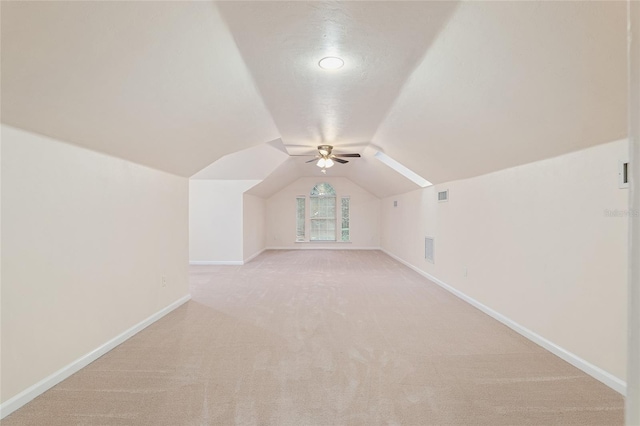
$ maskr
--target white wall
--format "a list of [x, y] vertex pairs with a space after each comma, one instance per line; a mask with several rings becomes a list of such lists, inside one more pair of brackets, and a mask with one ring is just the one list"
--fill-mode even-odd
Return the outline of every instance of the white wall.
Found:
[[202, 180], [190, 179], [189, 184], [189, 262], [243, 262], [243, 192], [255, 185], [260, 180]]
[[628, 351], [627, 390], [625, 412], [627, 425], [635, 425], [640, 424], [640, 3], [633, 1], [628, 1], [628, 20], [630, 33], [628, 39], [628, 59], [629, 85], [628, 108], [630, 148], [630, 210], [635, 213], [630, 219], [629, 272], [628, 295], [629, 300], [628, 331]]
[[[452, 182], [384, 199], [382, 203], [382, 247], [386, 250], [546, 339], [620, 379], [625, 380], [626, 360], [626, 329], [627, 217], [607, 217], [606, 211], [622, 211], [628, 209], [627, 190], [618, 188], [618, 161], [627, 158], [628, 143], [619, 141], [562, 156], [465, 180]], [[424, 260], [424, 236], [435, 236], [435, 265]], [[449, 189], [450, 202], [436, 202], [436, 191]]]
[[[2, 263], [0, 260], [0, 405], [4, 401], [2, 389], [3, 378], [2, 371], [2, 336], [1, 329], [2, 307]], [[0, 191], [0, 259], [2, 258], [1, 251], [2, 242], [1, 225], [2, 221], [2, 217], [1, 213], [2, 209], [1, 204], [2, 206], [1, 188]], [[1, 166], [2, 162], [2, 158], [1, 154], [2, 150], [2, 136], [0, 133], [0, 188], [2, 187], [1, 183], [2, 179], [2, 168]]]
[[[186, 179], [2, 125], [2, 242], [2, 395], [3, 402], [100, 346], [188, 293], [187, 271], [188, 255], [188, 184]], [[162, 275], [167, 279], [166, 287], [162, 286]]]
[[266, 216], [266, 204], [265, 200], [257, 196], [245, 193], [243, 196], [244, 203], [243, 204], [243, 261], [247, 261], [265, 249], [266, 245], [266, 230], [265, 226]]
[[[266, 246], [272, 248], [338, 248], [342, 249], [355, 248], [379, 248], [380, 242], [380, 199], [365, 190], [348, 179], [343, 177], [332, 177], [328, 176], [323, 178], [311, 177], [303, 177], [284, 188], [266, 200]], [[312, 188], [319, 182], [327, 182], [333, 186], [337, 193], [338, 207], [342, 196], [350, 196], [350, 243], [339, 243], [317, 242], [296, 243], [296, 197], [304, 194], [307, 198], [307, 208], [309, 195]], [[309, 226], [307, 221], [307, 235]]]

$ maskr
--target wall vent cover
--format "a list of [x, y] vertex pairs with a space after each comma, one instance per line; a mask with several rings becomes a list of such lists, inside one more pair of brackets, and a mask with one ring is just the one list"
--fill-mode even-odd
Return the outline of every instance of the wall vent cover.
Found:
[[438, 201], [441, 202], [448, 201], [448, 190], [443, 190], [445, 191], [439, 191], [438, 194]]
[[425, 237], [425, 259], [430, 262], [434, 264], [434, 238], [432, 237]]

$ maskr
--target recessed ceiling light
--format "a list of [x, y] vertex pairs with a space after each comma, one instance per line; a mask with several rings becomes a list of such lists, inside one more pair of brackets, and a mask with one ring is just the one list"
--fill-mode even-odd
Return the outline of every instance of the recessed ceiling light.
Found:
[[333, 70], [341, 68], [344, 64], [344, 62], [341, 58], [335, 57], [325, 57], [320, 60], [318, 64], [321, 68], [329, 70]]

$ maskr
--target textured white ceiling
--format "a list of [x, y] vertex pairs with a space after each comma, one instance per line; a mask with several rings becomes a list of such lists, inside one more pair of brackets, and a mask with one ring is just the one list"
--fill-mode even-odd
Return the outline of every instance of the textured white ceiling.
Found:
[[419, 188], [418, 186], [378, 160], [374, 156], [377, 151], [376, 147], [368, 146], [360, 150], [362, 157], [358, 158], [348, 158], [349, 164], [337, 164], [326, 170], [326, 175], [313, 163], [304, 163], [314, 157], [290, 157], [279, 165], [265, 180], [247, 192], [265, 198], [270, 196], [299, 178], [312, 176], [321, 179], [326, 176], [335, 177], [346, 177], [379, 198], [390, 196], [395, 194], [407, 192]]
[[228, 180], [262, 180], [269, 176], [274, 170], [289, 158], [289, 156], [280, 139], [279, 139], [250, 148], [235, 152], [222, 157], [192, 176], [191, 179]]
[[406, 83], [401, 94], [373, 139], [386, 153], [434, 183], [474, 176], [626, 137], [626, 4], [622, 2], [466, 2], [461, 5]]
[[[417, 65], [457, 5], [453, 2], [298, 2], [259, 2], [220, 2], [219, 7], [270, 111], [281, 134], [282, 139], [292, 154], [301, 152], [294, 145], [313, 147], [322, 142], [339, 146], [370, 141], [406, 79]], [[344, 67], [336, 71], [322, 70], [317, 64], [324, 56], [339, 56], [345, 61]]]
[[189, 176], [226, 154], [278, 138], [279, 134], [214, 3], [204, 2], [65, 2], [1, 2], [1, 63], [2, 93], [1, 116], [3, 123], [70, 142], [184, 176]]
[[[473, 176], [622, 138], [626, 136], [626, 19], [624, 2], [188, 2], [2, 2], [1, 122], [182, 175], [231, 178], [256, 172], [247, 165], [263, 162], [265, 143], [280, 138], [289, 153], [309, 153], [322, 141], [346, 151], [361, 152], [363, 157], [329, 172], [347, 177], [378, 196], [408, 191], [416, 187], [372, 157], [371, 141], [390, 156], [434, 183]], [[283, 161], [255, 191], [268, 195], [282, 183], [318, 173], [317, 168], [300, 157], [285, 158], [279, 152], [265, 151]], [[340, 55], [346, 66], [338, 72], [321, 71], [316, 62], [325, 55]], [[243, 152], [210, 167], [217, 160], [238, 150]], [[229, 165], [242, 157], [243, 171]]]

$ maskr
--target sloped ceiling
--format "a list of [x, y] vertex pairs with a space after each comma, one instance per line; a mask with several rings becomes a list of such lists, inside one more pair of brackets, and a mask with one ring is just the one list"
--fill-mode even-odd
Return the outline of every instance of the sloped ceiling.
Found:
[[1, 118], [3, 123], [52, 137], [180, 175], [190, 176], [223, 155], [279, 138], [279, 134], [227, 29], [214, 4], [207, 2], [73, 2], [3, 2], [1, 6]]
[[[66, 2], [0, 2], [2, 17], [2, 122], [185, 176], [234, 177], [227, 166], [207, 166], [236, 151], [262, 158], [259, 147], [278, 138], [290, 154], [312, 153], [318, 143], [330, 143], [340, 150], [361, 152], [363, 157], [328, 170], [329, 174], [346, 176], [374, 194], [401, 193], [416, 187], [373, 158], [371, 144], [434, 183], [490, 172], [622, 138], [626, 136], [626, 4], [622, 2]], [[319, 174], [318, 168], [298, 157], [287, 158], [280, 155], [268, 179], [253, 189], [264, 196], [302, 176]], [[317, 67], [318, 60], [331, 54], [344, 58], [345, 67], [330, 73]]]
[[[219, 6], [240, 51], [280, 131], [283, 142], [296, 154], [295, 145], [311, 147], [326, 142], [342, 147], [347, 144], [371, 141], [377, 128], [408, 77], [420, 61], [457, 5], [453, 2], [278, 2], [220, 2]], [[336, 55], [345, 61], [344, 67], [335, 72], [320, 69], [318, 63], [321, 58]]]
[[278, 139], [265, 144], [235, 152], [224, 156], [192, 176], [191, 179], [224, 180], [262, 180], [266, 178], [281, 164], [285, 161], [290, 158], [280, 139]]
[[461, 4], [445, 29], [428, 51], [424, 59], [408, 80], [390, 112], [381, 125], [374, 140], [386, 153], [433, 183], [469, 177], [558, 155], [626, 137], [626, 2], [466, 2]]
[[395, 194], [408, 192], [419, 187], [415, 184], [373, 157], [378, 150], [371, 146], [367, 146], [361, 153], [362, 157], [358, 159], [350, 159], [349, 164], [337, 164], [327, 170], [325, 175], [314, 163], [306, 164], [307, 157], [288, 157], [265, 179], [247, 192], [261, 197], [267, 198], [301, 177], [314, 176], [320, 181], [326, 176], [339, 177], [346, 177], [378, 198], [384, 198]]

